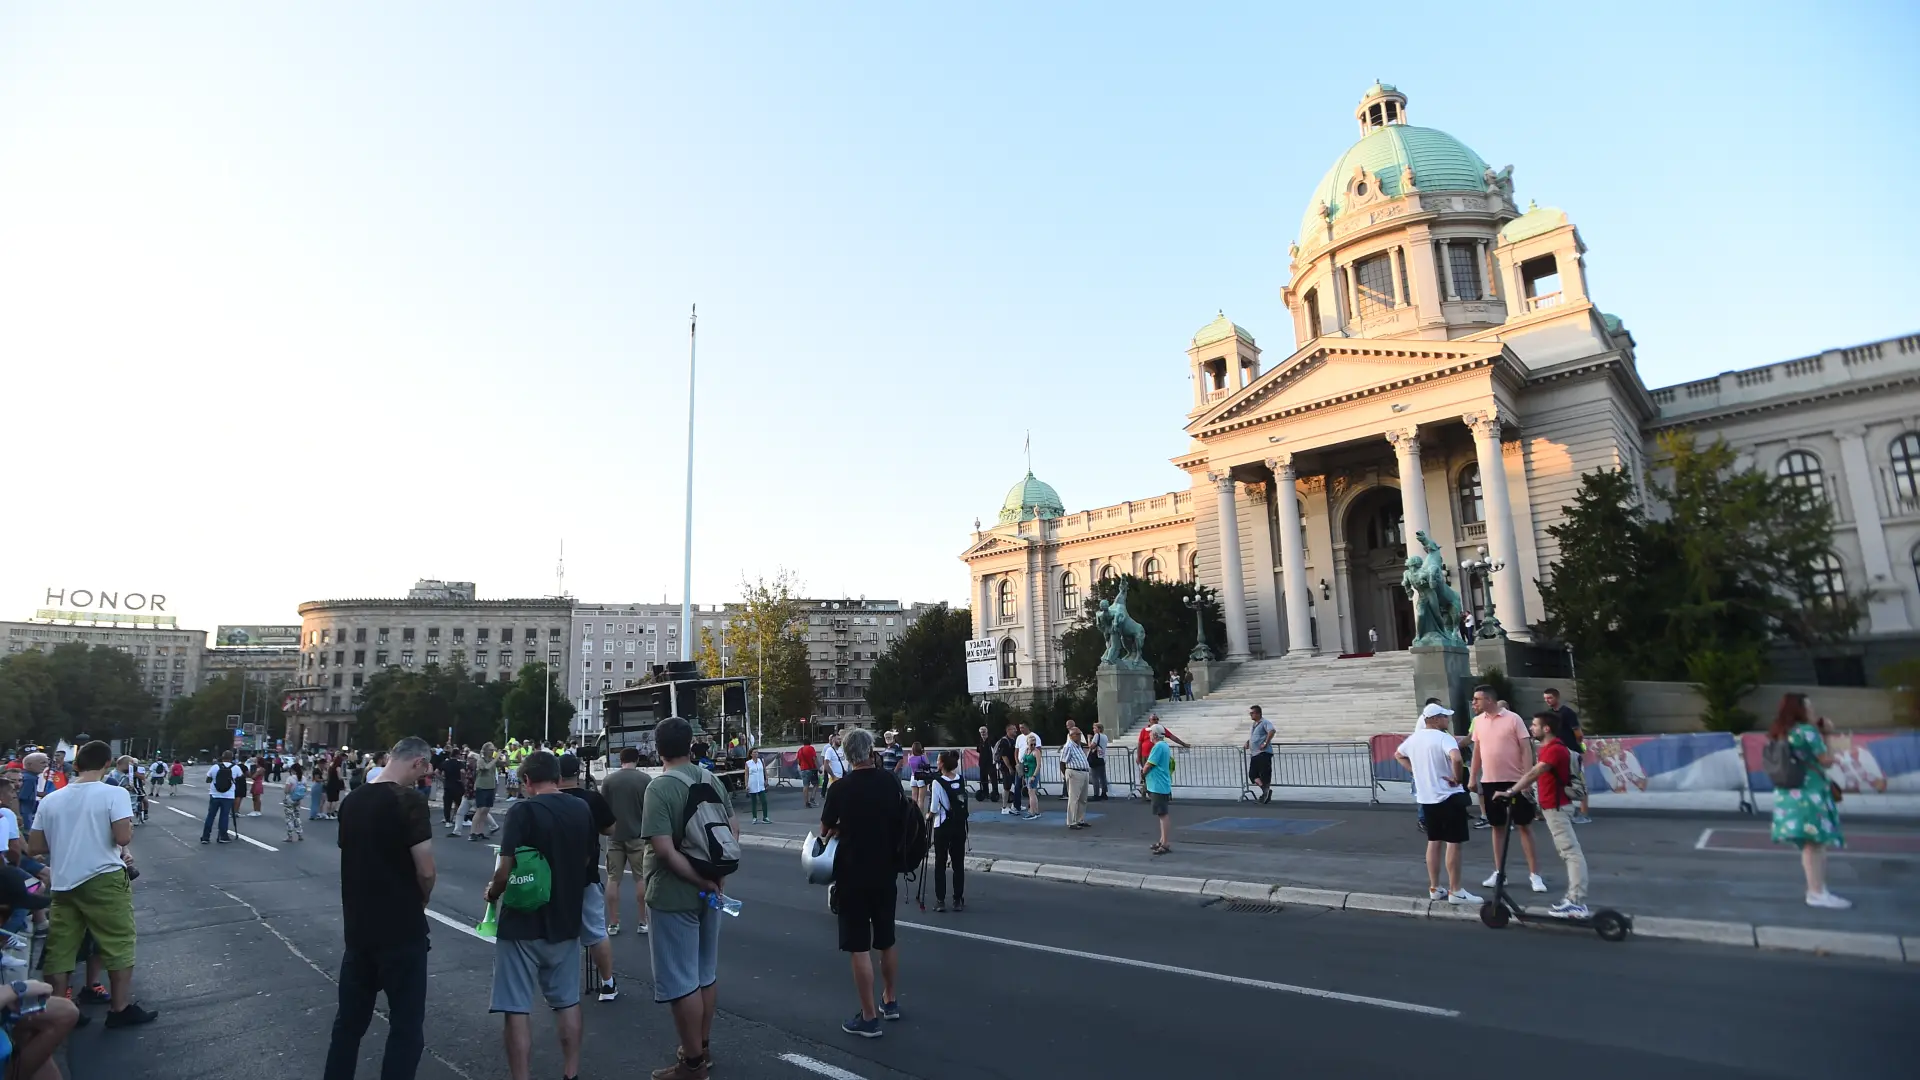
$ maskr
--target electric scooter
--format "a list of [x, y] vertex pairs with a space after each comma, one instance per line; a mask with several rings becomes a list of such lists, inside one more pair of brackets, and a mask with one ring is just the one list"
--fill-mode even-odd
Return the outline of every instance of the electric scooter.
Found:
[[[1609, 908], [1593, 908], [1587, 917], [1564, 917], [1541, 913], [1530, 913], [1506, 891], [1505, 857], [1511, 850], [1511, 812], [1501, 827], [1502, 832], [1501, 857], [1496, 868], [1496, 882], [1494, 896], [1482, 903], [1479, 918], [1486, 927], [1497, 930], [1505, 928], [1511, 919], [1524, 925], [1532, 924], [1593, 929], [1604, 941], [1615, 942], [1625, 940], [1633, 928], [1630, 916]], [[1510, 802], [1514, 796], [1504, 792], [1496, 797]]]

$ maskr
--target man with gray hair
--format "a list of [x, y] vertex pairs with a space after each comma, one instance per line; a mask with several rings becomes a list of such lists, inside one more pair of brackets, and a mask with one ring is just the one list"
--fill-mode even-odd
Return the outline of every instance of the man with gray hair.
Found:
[[436, 880], [429, 806], [414, 785], [431, 770], [431, 750], [423, 738], [407, 737], [395, 744], [380, 775], [352, 791], [342, 802], [337, 815], [345, 947], [338, 980], [338, 1004], [323, 1075], [324, 1080], [351, 1080], [379, 992], [387, 993], [389, 1028], [381, 1073], [383, 1080], [401, 1080], [414, 1076], [423, 1049], [429, 939], [425, 910]]
[[[860, 1010], [841, 1026], [849, 1034], [870, 1038], [882, 1036], [882, 1022], [901, 1019], [896, 990], [898, 969], [895, 916], [898, 900], [894, 859], [898, 845], [903, 794], [897, 777], [876, 766], [872, 732], [856, 728], [847, 732], [842, 744], [851, 768], [847, 777], [828, 790], [821, 818], [821, 838], [839, 838], [834, 863], [834, 885], [838, 901], [838, 949], [849, 954]], [[876, 1003], [871, 953], [879, 952], [884, 995]]]

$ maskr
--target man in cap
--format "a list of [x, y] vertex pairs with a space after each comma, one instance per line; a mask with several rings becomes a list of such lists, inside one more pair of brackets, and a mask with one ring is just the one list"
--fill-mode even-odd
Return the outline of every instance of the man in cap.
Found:
[[[1395, 757], [1412, 774], [1415, 797], [1420, 807], [1420, 821], [1427, 838], [1426, 855], [1430, 900], [1445, 900], [1456, 905], [1479, 904], [1481, 898], [1463, 889], [1461, 882], [1462, 846], [1468, 838], [1468, 808], [1470, 800], [1461, 784], [1461, 741], [1447, 730], [1452, 711], [1431, 698], [1422, 710], [1420, 725], [1396, 752]], [[1439, 873], [1443, 860], [1447, 871], [1447, 888], [1439, 887]]]

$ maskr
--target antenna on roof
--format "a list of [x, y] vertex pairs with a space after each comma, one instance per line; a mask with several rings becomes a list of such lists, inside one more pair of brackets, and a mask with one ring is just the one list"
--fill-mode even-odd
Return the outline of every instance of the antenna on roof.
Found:
[[1026, 433], [1025, 442], [1023, 451], [1027, 459], [1028, 473], [1032, 474], [1031, 438], [1030, 428]]
[[564, 581], [564, 538], [559, 541], [559, 557], [556, 569], [556, 596], [565, 598]]

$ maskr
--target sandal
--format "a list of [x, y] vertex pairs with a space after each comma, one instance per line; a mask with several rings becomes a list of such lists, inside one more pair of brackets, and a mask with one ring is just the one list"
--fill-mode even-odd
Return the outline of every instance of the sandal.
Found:
[[1168, 853], [1170, 847], [1156, 843], [1150, 846], [1150, 852], [1154, 855], [1160, 855]]

